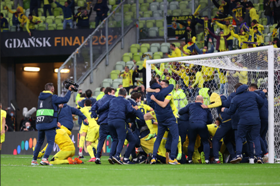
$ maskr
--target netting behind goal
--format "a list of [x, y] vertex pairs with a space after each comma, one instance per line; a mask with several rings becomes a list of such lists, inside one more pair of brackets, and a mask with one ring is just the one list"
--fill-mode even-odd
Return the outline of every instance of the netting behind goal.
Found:
[[[147, 61], [147, 85], [151, 78], [167, 79], [170, 83], [175, 84], [174, 97], [177, 108], [179, 109], [186, 105], [187, 103], [194, 102], [196, 96], [201, 94], [204, 98], [204, 104], [210, 104], [209, 96], [214, 92], [228, 96], [234, 91], [234, 86], [238, 83], [250, 85], [255, 83], [260, 90], [267, 89], [268, 100], [270, 100], [270, 106], [269, 115], [270, 121], [269, 126], [271, 127], [267, 135], [268, 145], [270, 142], [269, 155], [270, 163], [274, 162], [274, 159], [280, 159], [280, 75], [280, 50], [269, 47], [262, 47], [258, 48], [217, 53], [182, 57], [178, 58], [172, 58]], [[218, 115], [216, 109], [211, 109], [214, 120]], [[275, 151], [274, 158], [271, 152], [271, 151]], [[186, 97], [184, 101], [184, 93]]]

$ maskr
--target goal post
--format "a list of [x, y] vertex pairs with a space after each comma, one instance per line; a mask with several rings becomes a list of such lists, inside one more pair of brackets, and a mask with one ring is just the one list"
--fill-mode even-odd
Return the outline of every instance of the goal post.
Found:
[[[182, 64], [186, 64], [186, 67], [196, 65], [212, 68], [216, 70], [213, 74], [215, 74], [214, 79], [210, 81], [213, 82], [213, 92], [220, 92], [222, 84], [215, 83], [220, 80], [216, 76], [217, 71], [227, 71], [228, 75], [228, 90], [232, 92], [234, 84], [244, 80], [242, 76], [241, 77], [242, 72], [247, 73], [248, 83], [253, 82], [268, 89], [268, 114], [269, 118], [268, 131], [268, 141], [269, 163], [274, 163], [274, 158], [280, 158], [279, 146], [280, 140], [277, 135], [279, 131], [280, 125], [279, 117], [280, 113], [279, 109], [280, 101], [280, 92], [278, 82], [278, 77], [274, 77], [280, 70], [280, 49], [275, 49], [272, 45], [260, 47], [214, 53], [170, 58], [148, 60], [146, 62], [146, 83], [149, 88], [149, 83], [153, 75], [152, 66], [158, 70], [163, 71], [162, 67], [167, 70], [171, 77], [176, 76], [176, 84], [179, 84], [183, 82], [182, 76], [174, 74], [174, 70], [170, 71], [169, 67], [177, 68], [177, 73], [181, 68]], [[185, 91], [186, 95], [189, 94], [188, 99], [191, 99], [191, 95], [194, 95], [195, 90], [191, 92]], [[240, 75], [238, 80], [236, 80], [236, 74]], [[277, 97], [274, 96], [275, 91], [277, 91]], [[275, 110], [279, 112], [275, 117]], [[194, 80], [190, 80], [190, 84], [194, 82]], [[215, 114], [212, 110], [213, 118]], [[277, 140], [275, 144], [275, 137], [277, 137]]]

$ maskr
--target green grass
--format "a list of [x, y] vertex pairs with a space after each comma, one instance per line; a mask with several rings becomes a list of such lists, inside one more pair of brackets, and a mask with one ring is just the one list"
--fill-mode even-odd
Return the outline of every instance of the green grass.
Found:
[[[68, 186], [73, 185], [77, 186], [84, 185], [92, 185], [96, 186], [103, 185], [202, 185], [206, 186], [219, 185], [280, 185], [280, 164], [265, 164], [261, 165], [257, 164], [253, 165], [247, 164], [241, 164], [235, 165], [227, 164], [215, 165], [217, 164], [207, 165], [148, 165], [110, 165], [107, 160], [107, 156], [102, 158], [102, 165], [98, 165], [86, 162], [82, 165], [65, 165], [43, 166], [32, 166], [30, 165], [32, 157], [29, 155], [19, 155], [15, 156], [11, 155], [1, 155], [1, 186], [24, 185], [29, 185]], [[85, 161], [88, 161], [89, 157], [86, 157]]]

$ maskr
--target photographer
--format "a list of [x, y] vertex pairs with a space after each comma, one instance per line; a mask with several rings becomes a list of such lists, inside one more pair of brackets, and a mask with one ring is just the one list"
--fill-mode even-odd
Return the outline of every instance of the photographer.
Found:
[[21, 131], [34, 131], [34, 128], [32, 127], [30, 122], [28, 120], [26, 123], [25, 121], [25, 125], [21, 128]]
[[42, 165], [52, 165], [48, 162], [48, 158], [53, 149], [54, 141], [56, 133], [56, 129], [58, 120], [58, 105], [62, 103], [66, 103], [69, 101], [71, 94], [71, 90], [75, 90], [75, 88], [72, 84], [68, 88], [69, 91], [67, 93], [64, 97], [57, 97], [59, 96], [53, 94], [54, 92], [54, 87], [53, 83], [47, 83], [45, 86], [45, 91], [41, 92], [38, 99], [38, 106], [36, 116], [37, 117], [36, 122], [36, 127], [38, 130], [38, 141], [33, 155], [33, 159], [31, 163], [31, 165], [38, 165], [37, 161], [37, 157], [40, 150], [43, 144], [46, 135], [47, 139], [47, 143], [49, 144], [45, 152], [45, 153], [44, 157], [40, 163]]

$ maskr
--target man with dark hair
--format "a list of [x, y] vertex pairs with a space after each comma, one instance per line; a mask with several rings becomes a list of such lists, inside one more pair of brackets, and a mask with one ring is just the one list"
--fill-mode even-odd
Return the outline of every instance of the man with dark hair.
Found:
[[37, 157], [45, 138], [46, 135], [47, 139], [47, 143], [49, 144], [46, 150], [44, 157], [40, 163], [42, 165], [51, 165], [48, 160], [48, 158], [53, 148], [58, 118], [58, 105], [62, 103], [67, 103], [69, 100], [71, 95], [71, 91], [74, 87], [73, 85], [69, 86], [69, 90], [65, 96], [66, 97], [57, 97], [59, 96], [53, 94], [54, 92], [54, 88], [53, 83], [47, 83], [45, 86], [45, 91], [41, 92], [38, 99], [38, 105], [36, 115], [36, 128], [38, 131], [38, 141], [33, 154], [33, 159], [31, 163], [31, 165], [38, 165], [37, 161]]
[[31, 31], [32, 31], [36, 30], [35, 25], [39, 24], [40, 22], [41, 24], [41, 18], [39, 17], [34, 16], [31, 14], [29, 14], [28, 19], [26, 25], [26, 29], [29, 34], [30, 37], [32, 35]]
[[125, 89], [120, 89], [119, 92], [119, 96], [115, 98], [108, 101], [98, 109], [98, 113], [108, 110], [108, 122], [110, 134], [113, 140], [113, 143], [111, 147], [111, 152], [115, 154], [112, 157], [112, 159], [115, 163], [122, 164], [121, 160], [120, 159], [120, 154], [123, 148], [124, 143], [126, 136], [126, 117], [129, 113], [130, 114], [136, 115], [137, 106], [133, 107], [131, 105], [129, 101], [125, 99], [125, 98], [127, 94]]
[[[236, 91], [236, 95], [231, 101], [230, 107], [228, 109], [223, 106], [222, 111], [232, 116], [238, 109], [239, 117], [240, 117], [237, 129], [237, 133], [238, 133], [236, 141], [236, 157], [230, 163], [239, 163], [242, 159], [242, 149], [244, 140], [247, 136], [249, 143], [254, 143], [255, 147], [256, 155], [258, 159], [257, 162], [262, 164], [263, 162], [261, 155], [261, 148], [259, 139], [260, 133], [261, 123], [259, 113], [259, 108], [263, 107], [264, 102], [262, 98], [260, 98], [257, 94], [247, 91], [248, 87], [247, 85], [240, 85]], [[250, 158], [254, 158], [253, 155], [252, 149], [250, 149]]]
[[174, 46], [176, 45], [172, 43], [171, 45], [170, 43], [170, 49], [172, 53], [170, 54], [172, 55], [170, 55], [166, 53], [166, 54], [169, 58], [176, 57], [181, 57], [182, 56], [181, 51], [178, 47]]
[[267, 91], [265, 88], [262, 92], [262, 90], [258, 90], [258, 86], [255, 84], [251, 84], [249, 87], [249, 91], [252, 92], [256, 93], [258, 95], [262, 98], [264, 102], [263, 106], [259, 109], [259, 111], [261, 122], [260, 138], [260, 142], [262, 151], [262, 153], [264, 156], [264, 162], [267, 162], [268, 160], [268, 153], [267, 149], [268, 145], [267, 146], [266, 136], [268, 129], [268, 101], [266, 95], [265, 95]]
[[100, 100], [104, 95], [105, 88], [103, 87], [101, 87], [100, 90], [100, 94], [97, 96], [96, 101]]
[[65, 1], [65, 5], [63, 7], [60, 3], [56, 2], [56, 0], [53, 1], [58, 5], [56, 6], [60, 7], [62, 9], [64, 17], [63, 25], [63, 29], [66, 29], [67, 24], [69, 24], [71, 29], [73, 29], [72, 13], [72, 9], [71, 8], [74, 2], [74, 0], [72, 0], [70, 4], [68, 4], [68, 1]]
[[[109, 87], [107, 87], [104, 92], [106, 94], [92, 106], [91, 111], [91, 117], [94, 118], [98, 118], [98, 122], [97, 120], [98, 125], [100, 125], [99, 132], [99, 140], [97, 148], [96, 159], [95, 163], [97, 164], [101, 164], [101, 159], [100, 161], [102, 150], [102, 148], [105, 140], [108, 135], [110, 135], [108, 123], [108, 110], [106, 110], [102, 112], [97, 112], [99, 108], [105, 104], [108, 101], [115, 98], [114, 96], [115, 92], [115, 90]], [[110, 152], [109, 161], [109, 162], [113, 162], [112, 159], [112, 154], [115, 152]], [[118, 142], [114, 141], [116, 142], [112, 142], [112, 145]]]
[[203, 97], [201, 96], [197, 96], [195, 102], [196, 103], [191, 103], [186, 106], [179, 111], [180, 116], [186, 113], [190, 114], [189, 115], [189, 119], [188, 136], [189, 140], [188, 153], [188, 161], [191, 165], [193, 163], [192, 158], [194, 150], [195, 141], [196, 141], [197, 134], [199, 134], [201, 138], [203, 146], [203, 151], [205, 154], [205, 163], [209, 165], [210, 148], [208, 140], [209, 136], [209, 133], [206, 125], [212, 123], [212, 116], [210, 110], [204, 110], [201, 106], [203, 103]]
[[96, 101], [96, 99], [92, 97], [92, 92], [89, 88], [88, 91], [87, 89], [85, 93], [86, 97], [86, 98], [79, 102], [78, 104], [80, 108], [84, 107], [84, 104], [85, 100], [89, 99], [89, 101], [90, 99], [93, 105]]

